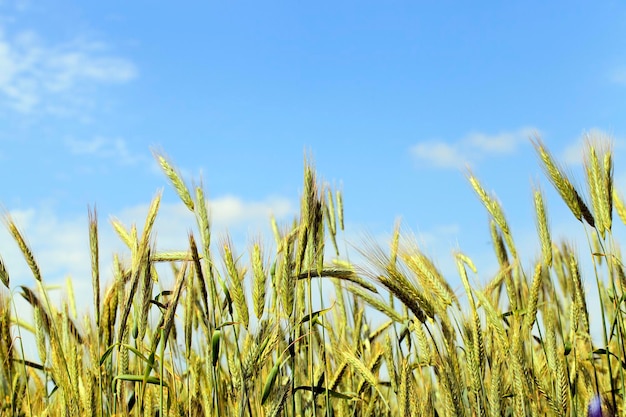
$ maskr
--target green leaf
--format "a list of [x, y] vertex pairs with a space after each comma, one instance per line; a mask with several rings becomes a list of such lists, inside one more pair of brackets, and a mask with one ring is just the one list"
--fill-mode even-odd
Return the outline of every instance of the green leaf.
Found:
[[212, 350], [211, 348], [212, 354], [212, 366], [215, 367], [218, 361], [219, 357], [220, 340], [221, 336], [221, 330], [217, 329], [213, 332], [212, 339]]
[[334, 307], [334, 305], [328, 308], [317, 311], [316, 311], [310, 314], [306, 314], [301, 320], [299, 324], [301, 325], [310, 320], [312, 320], [316, 319], [321, 316], [322, 316], [329, 311]]
[[150, 384], [158, 385], [162, 385], [169, 388], [166, 382], [155, 376], [151, 376], [145, 379], [144, 375], [123, 374], [115, 377], [112, 381], [120, 380], [134, 382], [146, 382]]
[[301, 390], [309, 391], [314, 393], [320, 395], [328, 393], [332, 397], [348, 400], [358, 399], [358, 397], [352, 394], [342, 393], [332, 390], [321, 387], [307, 386], [299, 386], [295, 388], [294, 392]]
[[270, 372], [270, 373], [267, 378], [263, 391], [262, 396], [262, 404], [265, 404], [266, 401], [269, 396], [270, 393], [273, 385], [276, 379], [280, 365], [280, 362], [277, 362], [273, 367]]

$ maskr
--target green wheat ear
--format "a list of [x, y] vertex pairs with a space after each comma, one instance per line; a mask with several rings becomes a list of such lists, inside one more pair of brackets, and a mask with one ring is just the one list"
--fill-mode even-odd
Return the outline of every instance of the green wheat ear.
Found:
[[5, 267], [4, 262], [0, 256], [0, 280], [4, 286], [5, 286], [8, 290], [10, 286], [10, 282], [9, 275]]
[[182, 177], [179, 173], [164, 156], [155, 152], [154, 155], [166, 176], [168, 177], [179, 196], [187, 208], [192, 212], [194, 212], [194, 203], [189, 190], [182, 179]]

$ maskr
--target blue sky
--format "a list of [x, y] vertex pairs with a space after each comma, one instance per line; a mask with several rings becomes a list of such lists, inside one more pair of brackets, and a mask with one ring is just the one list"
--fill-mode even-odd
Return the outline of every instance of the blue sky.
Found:
[[[521, 250], [529, 260], [539, 254], [533, 223], [532, 183], [542, 183], [556, 239], [581, 228], [551, 190], [537, 163], [529, 138], [537, 131], [557, 158], [579, 175], [581, 139], [585, 132], [611, 135], [614, 141], [617, 184], [626, 184], [622, 161], [626, 150], [626, 7], [620, 2], [367, 2], [149, 2], [7, 1], [0, 2], [0, 203], [18, 221], [39, 259], [46, 280], [55, 281], [71, 275], [79, 288], [90, 288], [87, 240], [87, 205], [97, 205], [101, 223], [103, 270], [110, 271], [111, 252], [122, 248], [107, 222], [110, 215], [141, 226], [148, 204], [158, 189], [165, 188], [157, 238], [159, 249], [180, 249], [193, 222], [152, 159], [151, 149], [163, 150], [180, 169], [189, 184], [202, 178], [212, 205], [216, 234], [229, 230], [243, 253], [247, 237], [266, 231], [270, 213], [285, 223], [296, 216], [305, 151], [312, 154], [320, 176], [344, 190], [348, 241], [358, 245], [364, 231], [384, 239], [399, 217], [446, 272], [455, 273], [448, 265], [451, 251], [460, 247], [488, 271], [493, 266], [486, 214], [464, 178], [464, 167], [469, 164], [488, 190], [494, 190], [502, 202]], [[30, 283], [30, 274], [4, 230], [0, 234], [0, 251], [14, 283]]]

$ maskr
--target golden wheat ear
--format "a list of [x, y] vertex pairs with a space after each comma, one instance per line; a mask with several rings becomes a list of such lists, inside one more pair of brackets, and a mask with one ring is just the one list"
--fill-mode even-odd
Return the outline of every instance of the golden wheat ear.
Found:
[[540, 139], [536, 138], [532, 143], [538, 155], [543, 168], [548, 178], [560, 195], [563, 200], [574, 215], [576, 219], [582, 222], [583, 220], [593, 227], [595, 226], [595, 220], [591, 212], [585, 203], [581, 195], [576, 189], [562, 168], [561, 169]]

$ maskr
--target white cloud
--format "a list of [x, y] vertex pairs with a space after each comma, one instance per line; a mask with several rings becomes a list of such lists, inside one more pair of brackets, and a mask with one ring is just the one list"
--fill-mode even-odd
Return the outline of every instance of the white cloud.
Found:
[[268, 220], [271, 215], [282, 218], [295, 211], [290, 201], [283, 198], [275, 198], [257, 202], [245, 202], [238, 198], [233, 196], [227, 196], [209, 202], [209, 206], [211, 210], [214, 221], [218, 224], [222, 224], [226, 226], [232, 225], [240, 221], [251, 221]]
[[584, 138], [582, 137], [574, 141], [571, 141], [569, 145], [563, 150], [562, 155], [562, 159], [565, 165], [582, 165], [583, 163], [584, 150], [586, 145]]
[[568, 146], [562, 151], [562, 158], [565, 165], [581, 165], [584, 163], [584, 159], [589, 141], [596, 144], [596, 141], [600, 141], [600, 143], [611, 144], [613, 148], [621, 146], [621, 140], [612, 136], [602, 129], [596, 128], [592, 128], [585, 132], [576, 140], [572, 140]]
[[412, 155], [418, 163], [423, 163], [429, 166], [439, 168], [460, 168], [465, 165], [477, 162], [491, 155], [504, 155], [514, 153], [519, 145], [525, 142], [537, 132], [535, 128], [526, 127], [512, 132], [503, 132], [493, 135], [478, 132], [474, 132], [455, 142], [435, 141], [428, 141], [420, 142], [409, 149]]
[[458, 147], [446, 143], [442, 141], [428, 141], [416, 144], [411, 149], [411, 153], [415, 159], [421, 162], [425, 162], [432, 166], [440, 168], [454, 168], [462, 166], [466, 162], [465, 158]]
[[[71, 218], [62, 218], [58, 213], [46, 208], [31, 208], [23, 210], [13, 210], [9, 212], [31, 248], [46, 284], [62, 284], [67, 276], [72, 277], [75, 294], [85, 294], [79, 298], [79, 311], [85, 311], [92, 301], [91, 274], [87, 213]], [[240, 254], [247, 249], [248, 238], [263, 233], [264, 240], [272, 243], [269, 214], [274, 214], [279, 221], [285, 221], [297, 211], [289, 200], [279, 197], [253, 201], [247, 201], [235, 196], [226, 196], [210, 201], [213, 241], [217, 243], [219, 235], [229, 230], [233, 232], [232, 241]], [[185, 250], [188, 246], [188, 232], [196, 229], [194, 217], [182, 203], [162, 203], [153, 231], [158, 250]], [[18, 285], [35, 286], [34, 278], [17, 245], [4, 226], [0, 224], [0, 254], [10, 276], [12, 289]], [[105, 213], [99, 213], [99, 237], [101, 281], [103, 287], [112, 281], [111, 261], [114, 253], [120, 253], [125, 260], [129, 252], [115, 233]], [[115, 215], [128, 227], [132, 224], [137, 224], [140, 234], [149, 208], [146, 204], [125, 208]]]
[[[255, 233], [262, 231], [269, 232], [270, 216], [274, 216], [278, 220], [288, 220], [289, 216], [297, 214], [296, 208], [289, 199], [281, 197], [273, 197], [257, 201], [248, 201], [236, 196], [229, 195], [207, 200], [213, 233], [237, 232], [239, 239], [245, 239], [248, 232]], [[162, 249], [170, 249], [177, 246], [186, 246], [188, 232], [196, 227], [194, 216], [182, 202], [166, 203], [161, 202], [155, 226], [158, 234], [157, 242]], [[129, 226], [133, 221], [141, 228], [148, 211], [149, 204], [143, 204], [123, 209], [117, 217]]]
[[[37, 109], [51, 107], [60, 113], [59, 108], [80, 100], [75, 97], [80, 96], [81, 87], [107, 83], [124, 83], [136, 77], [137, 69], [131, 61], [108, 53], [106, 46], [101, 43], [85, 41], [80, 39], [58, 44], [47, 44], [35, 31], [22, 31], [13, 36], [8, 35], [0, 27], [0, 96], [6, 105], [20, 113], [29, 113]], [[59, 101], [65, 104], [60, 106]]]
[[536, 129], [528, 128], [523, 128], [514, 132], [504, 132], [494, 135], [487, 135], [483, 133], [472, 133], [462, 140], [461, 143], [469, 148], [472, 148], [478, 151], [490, 154], [509, 154], [514, 153], [518, 145], [527, 141], [536, 133]]
[[80, 140], [69, 138], [64, 141], [65, 146], [68, 148], [69, 152], [75, 155], [88, 155], [106, 159], [113, 159], [122, 164], [129, 165], [136, 163], [144, 159], [142, 156], [134, 153], [129, 149], [126, 141], [121, 138], [109, 138], [97, 136], [90, 140]]
[[419, 231], [418, 240], [424, 247], [429, 247], [450, 245], [454, 241], [456, 240], [461, 231], [460, 225], [456, 224], [447, 224], [445, 225], [439, 225], [434, 227], [428, 231]]
[[[51, 211], [31, 209], [24, 210], [14, 210], [9, 213], [25, 239], [30, 245], [45, 281], [48, 277], [55, 281], [69, 274], [77, 276], [83, 276], [89, 272], [89, 247], [87, 243], [88, 236], [86, 220], [78, 219], [61, 219]], [[29, 285], [34, 282], [33, 277], [16, 243], [3, 225], [0, 229], [0, 254], [3, 258], [13, 283]]]

